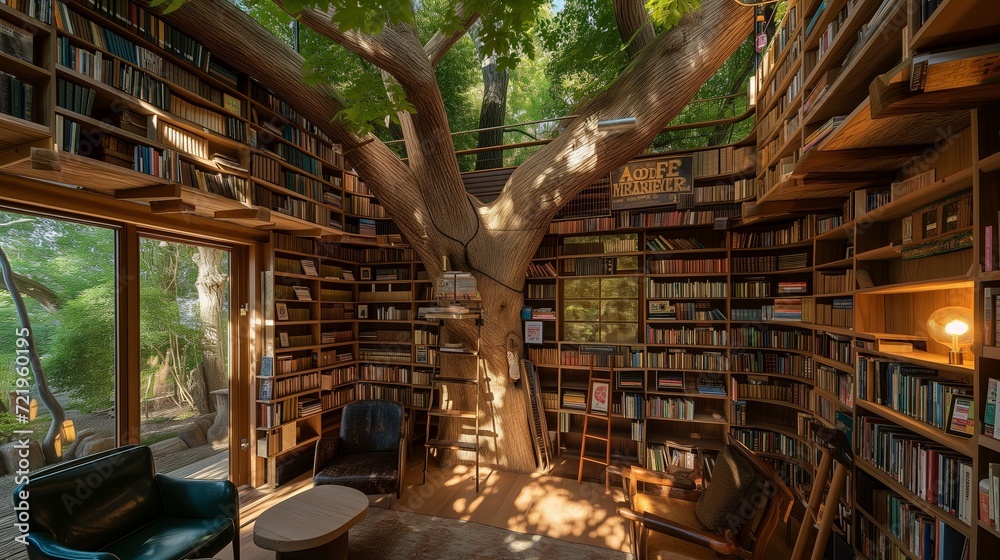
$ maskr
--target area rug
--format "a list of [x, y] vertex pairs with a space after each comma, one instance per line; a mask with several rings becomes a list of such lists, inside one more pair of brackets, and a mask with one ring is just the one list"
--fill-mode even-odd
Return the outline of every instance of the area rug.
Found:
[[421, 559], [432, 560], [533, 560], [556, 559], [591, 560], [632, 560], [631, 555], [617, 551], [540, 536], [513, 532], [473, 522], [372, 507], [366, 518], [349, 531], [349, 556], [351, 560]]

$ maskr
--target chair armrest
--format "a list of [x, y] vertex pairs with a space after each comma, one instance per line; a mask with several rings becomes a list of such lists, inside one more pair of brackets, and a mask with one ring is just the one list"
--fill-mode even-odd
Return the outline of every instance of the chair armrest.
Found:
[[178, 478], [156, 473], [155, 479], [160, 489], [164, 502], [165, 511], [168, 516], [203, 518], [227, 518], [233, 520], [235, 528], [239, 529], [239, 506], [238, 491], [234, 484], [227, 480], [195, 480]]
[[621, 476], [628, 478], [634, 479], [638, 482], [650, 483], [686, 491], [693, 491], [698, 488], [692, 479], [674, 474], [659, 471], [655, 471], [636, 466], [626, 466], [621, 468]]
[[29, 545], [29, 557], [33, 560], [120, 560], [118, 556], [105, 552], [81, 551], [69, 548], [61, 544], [52, 537], [43, 533], [29, 533], [26, 538]]
[[705, 531], [678, 524], [664, 518], [648, 513], [639, 513], [629, 508], [620, 507], [616, 510], [620, 516], [631, 521], [641, 524], [644, 528], [705, 547], [717, 553], [725, 555], [732, 555], [742, 550], [740, 546], [727, 538]]
[[333, 458], [337, 456], [339, 449], [340, 438], [339, 437], [322, 437], [317, 440], [315, 449], [313, 474], [314, 476], [322, 470]]

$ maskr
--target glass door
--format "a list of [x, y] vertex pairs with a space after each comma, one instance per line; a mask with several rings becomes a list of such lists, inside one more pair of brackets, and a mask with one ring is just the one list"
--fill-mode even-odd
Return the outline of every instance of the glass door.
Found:
[[223, 479], [229, 477], [231, 346], [231, 288], [230, 275], [231, 255], [228, 249], [151, 237], [139, 237], [140, 339], [140, 384], [139, 388], [140, 442], [151, 447], [158, 472], [182, 477]]

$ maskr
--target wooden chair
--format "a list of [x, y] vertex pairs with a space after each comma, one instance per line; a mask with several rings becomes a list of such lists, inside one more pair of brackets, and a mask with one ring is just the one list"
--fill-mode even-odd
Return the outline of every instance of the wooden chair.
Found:
[[[795, 498], [788, 487], [769, 465], [736, 440], [729, 440], [716, 460], [711, 483], [704, 489], [697, 488], [687, 479], [638, 467], [613, 467], [612, 474], [621, 474], [625, 488], [626, 504], [618, 508], [618, 514], [628, 521], [633, 551], [637, 560], [662, 560], [732, 558], [762, 559], [767, 542], [780, 520], [787, 521]], [[648, 492], [647, 484], [660, 488], [659, 493]]]

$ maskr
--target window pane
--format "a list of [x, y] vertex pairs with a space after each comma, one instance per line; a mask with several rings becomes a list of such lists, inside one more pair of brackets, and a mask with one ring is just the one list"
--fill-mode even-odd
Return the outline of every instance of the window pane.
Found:
[[[0, 346], [0, 361], [11, 366], [0, 368], [0, 385], [10, 390], [26, 390], [19, 401], [16, 394], [6, 402], [8, 411], [0, 414], [0, 427], [7, 438], [13, 436], [12, 430], [26, 430], [32, 435], [17, 437], [30, 440], [30, 471], [55, 462], [116, 447], [115, 408], [115, 308], [115, 230], [106, 228], [0, 211], [0, 246], [6, 255], [24, 303], [25, 317], [20, 317], [8, 288], [0, 292], [0, 330], [3, 342]], [[41, 372], [31, 372], [27, 350], [31, 345], [41, 361]], [[61, 409], [65, 422], [54, 422], [60, 428], [53, 440], [47, 440], [47, 433]], [[52, 408], [39, 397], [42, 386], [47, 386], [56, 400]], [[0, 518], [12, 514], [12, 501], [0, 499]], [[17, 469], [17, 465], [6, 464], [7, 473]], [[10, 475], [7, 488], [8, 496], [14, 481]], [[23, 329], [30, 331], [33, 345], [28, 344], [27, 333]], [[30, 417], [21, 419], [15, 415], [23, 412]], [[32, 407], [37, 411], [30, 419]]]
[[599, 279], [592, 278], [586, 279], [569, 279], [564, 281], [564, 298], [595, 298], [599, 297]]
[[564, 326], [566, 340], [581, 342], [595, 342], [599, 341], [597, 326], [595, 323], [574, 323], [566, 322]]
[[614, 299], [616, 300], [601, 300], [601, 321], [606, 322], [610, 321], [617, 322], [638, 322], [638, 302], [635, 300]]
[[638, 298], [638, 278], [601, 278], [601, 298]]
[[599, 304], [599, 300], [564, 300], [563, 305], [563, 319], [567, 321], [597, 321], [600, 315]]
[[635, 323], [602, 323], [601, 328], [601, 341], [606, 342], [633, 343], [638, 341], [638, 325]]
[[153, 455], [157, 471], [201, 478], [228, 478], [229, 394], [229, 253], [224, 250], [146, 238], [140, 238], [140, 335], [142, 340], [140, 401], [141, 409], [140, 442], [164, 451]]

